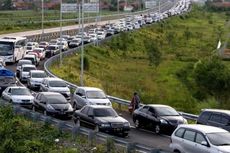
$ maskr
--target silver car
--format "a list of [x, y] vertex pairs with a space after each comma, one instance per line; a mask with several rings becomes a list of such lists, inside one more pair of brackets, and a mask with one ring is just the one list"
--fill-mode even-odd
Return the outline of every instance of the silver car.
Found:
[[75, 91], [73, 95], [73, 99], [72, 100], [74, 109], [79, 109], [86, 105], [103, 105], [112, 106], [111, 102], [110, 101], [105, 94], [104, 91], [98, 88], [90, 87], [78, 87]]
[[34, 65], [24, 64], [26, 65], [22, 65], [21, 67], [20, 76], [20, 80], [21, 82], [25, 81], [26, 82], [29, 76], [29, 72], [32, 70], [36, 70], [36, 66]]
[[171, 143], [170, 145], [171, 151], [178, 153], [230, 153], [230, 133], [227, 131], [223, 129], [215, 127], [203, 125], [191, 124], [182, 125], [179, 125], [176, 130], [175, 130], [171, 136]]
[[27, 87], [30, 89], [40, 89], [40, 84], [42, 83], [43, 79], [47, 77], [47, 73], [46, 75], [45, 71], [41, 70], [32, 70], [29, 72], [29, 76], [27, 82]]

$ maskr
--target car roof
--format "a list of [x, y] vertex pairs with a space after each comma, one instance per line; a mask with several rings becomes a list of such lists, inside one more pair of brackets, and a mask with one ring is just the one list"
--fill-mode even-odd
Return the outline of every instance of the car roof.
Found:
[[29, 89], [27, 87], [21, 86], [11, 86], [8, 88], [17, 89]]
[[229, 132], [225, 130], [224, 129], [212, 126], [197, 124], [182, 124], [177, 127], [180, 127], [187, 128], [200, 131], [201, 132], [206, 134], [209, 133], [214, 133], [225, 132]]
[[99, 105], [85, 105], [92, 108], [113, 108], [111, 106]]
[[23, 57], [25, 58], [30, 57], [35, 58], [35, 55], [33, 54], [27, 54]]
[[224, 113], [230, 115], [230, 110], [214, 109], [202, 109], [202, 112], [213, 112]]
[[52, 81], [54, 80], [63, 81], [62, 79], [53, 77], [48, 77], [44, 78], [45, 80]]
[[28, 62], [32, 63], [31, 60], [26, 59], [22, 59], [17, 62]]
[[30, 73], [45, 73], [45, 71], [43, 70], [31, 70]]
[[171, 106], [159, 104], [149, 104], [146, 106], [157, 107], [171, 107]]
[[37, 67], [35, 65], [31, 64], [23, 64], [22, 67]]
[[39, 92], [45, 96], [54, 95], [63, 95], [57, 92]]
[[94, 87], [79, 87], [77, 88], [82, 89], [88, 91], [96, 91], [94, 90], [99, 91], [103, 91], [101, 89]]

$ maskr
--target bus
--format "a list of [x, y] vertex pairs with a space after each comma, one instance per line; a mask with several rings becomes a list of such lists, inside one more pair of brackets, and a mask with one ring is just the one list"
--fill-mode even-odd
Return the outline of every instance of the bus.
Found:
[[27, 38], [25, 37], [2, 37], [4, 38], [0, 38], [0, 58], [4, 60], [5, 63], [14, 63], [23, 58], [23, 57], [26, 52], [26, 48]]

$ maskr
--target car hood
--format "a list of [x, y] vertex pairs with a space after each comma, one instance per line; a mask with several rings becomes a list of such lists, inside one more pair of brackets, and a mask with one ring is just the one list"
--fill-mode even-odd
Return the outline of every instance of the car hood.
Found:
[[221, 151], [228, 153], [230, 153], [230, 145], [226, 145], [224, 146], [217, 146], [218, 150]]
[[109, 123], [107, 122], [112, 123], [124, 123], [129, 122], [127, 120], [119, 116], [115, 117], [95, 117], [96, 120], [103, 123]]
[[31, 94], [30, 96], [28, 95], [13, 95], [12, 98], [13, 99], [28, 100], [33, 100], [34, 98]]
[[49, 87], [49, 91], [58, 92], [70, 92], [69, 88], [67, 87]]
[[105, 104], [110, 103], [110, 100], [106, 98], [104, 99], [87, 99], [89, 102], [97, 104]]
[[162, 116], [159, 118], [166, 120], [171, 124], [174, 125], [183, 124], [185, 120], [184, 119], [182, 116], [178, 115], [179, 116]]

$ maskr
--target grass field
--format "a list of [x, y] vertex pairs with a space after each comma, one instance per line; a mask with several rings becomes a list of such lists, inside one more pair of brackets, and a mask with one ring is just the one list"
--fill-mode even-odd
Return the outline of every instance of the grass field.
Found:
[[[0, 11], [0, 30], [1, 28], [0, 34], [6, 33], [10, 33], [19, 31], [23, 31], [37, 29], [41, 29], [41, 24], [42, 16], [41, 11], [29, 10], [17, 10], [15, 11]], [[44, 28], [47, 28], [59, 26], [59, 22], [49, 22], [52, 20], [59, 20], [60, 18], [60, 11], [56, 10], [45, 10], [44, 13]], [[63, 20], [68, 19], [74, 19], [78, 20], [78, 13], [63, 13]], [[102, 15], [114, 14], [118, 12], [103, 10], [99, 13]], [[63, 25], [73, 25], [76, 23], [73, 21], [69, 21], [67, 22], [63, 22]], [[97, 16], [97, 14], [95, 13], [85, 13], [85, 17], [93, 16]], [[89, 20], [85, 20], [86, 24]]]
[[[92, 86], [99, 87], [105, 90], [107, 94], [127, 99], [131, 99], [132, 94], [135, 90], [139, 93], [143, 103], [158, 103], [171, 105], [179, 110], [189, 112], [195, 113], [199, 112], [201, 108], [218, 107], [216, 101], [210, 96], [201, 101], [196, 98], [196, 90], [183, 80], [184, 73], [189, 73], [188, 70], [192, 71], [194, 64], [201, 59], [209, 57], [216, 52], [216, 48], [219, 36], [223, 41], [230, 28], [226, 28], [226, 23], [229, 18], [225, 13], [209, 12], [202, 7], [194, 6], [192, 11], [182, 16], [176, 16], [159, 23], [143, 28], [139, 30], [122, 34], [116, 37], [100, 46], [90, 46], [85, 49], [85, 53], [89, 63], [89, 70], [84, 71], [84, 80], [85, 86]], [[76, 56], [65, 58], [63, 66], [60, 68], [56, 62], [51, 68], [52, 72], [64, 79], [76, 84], [80, 84], [80, 55], [76, 53]], [[162, 55], [162, 59], [158, 67], [152, 65], [149, 60], [149, 56], [145, 45], [147, 42], [158, 47]], [[190, 78], [192, 83], [194, 78]], [[226, 62], [227, 66], [230, 63]]]

